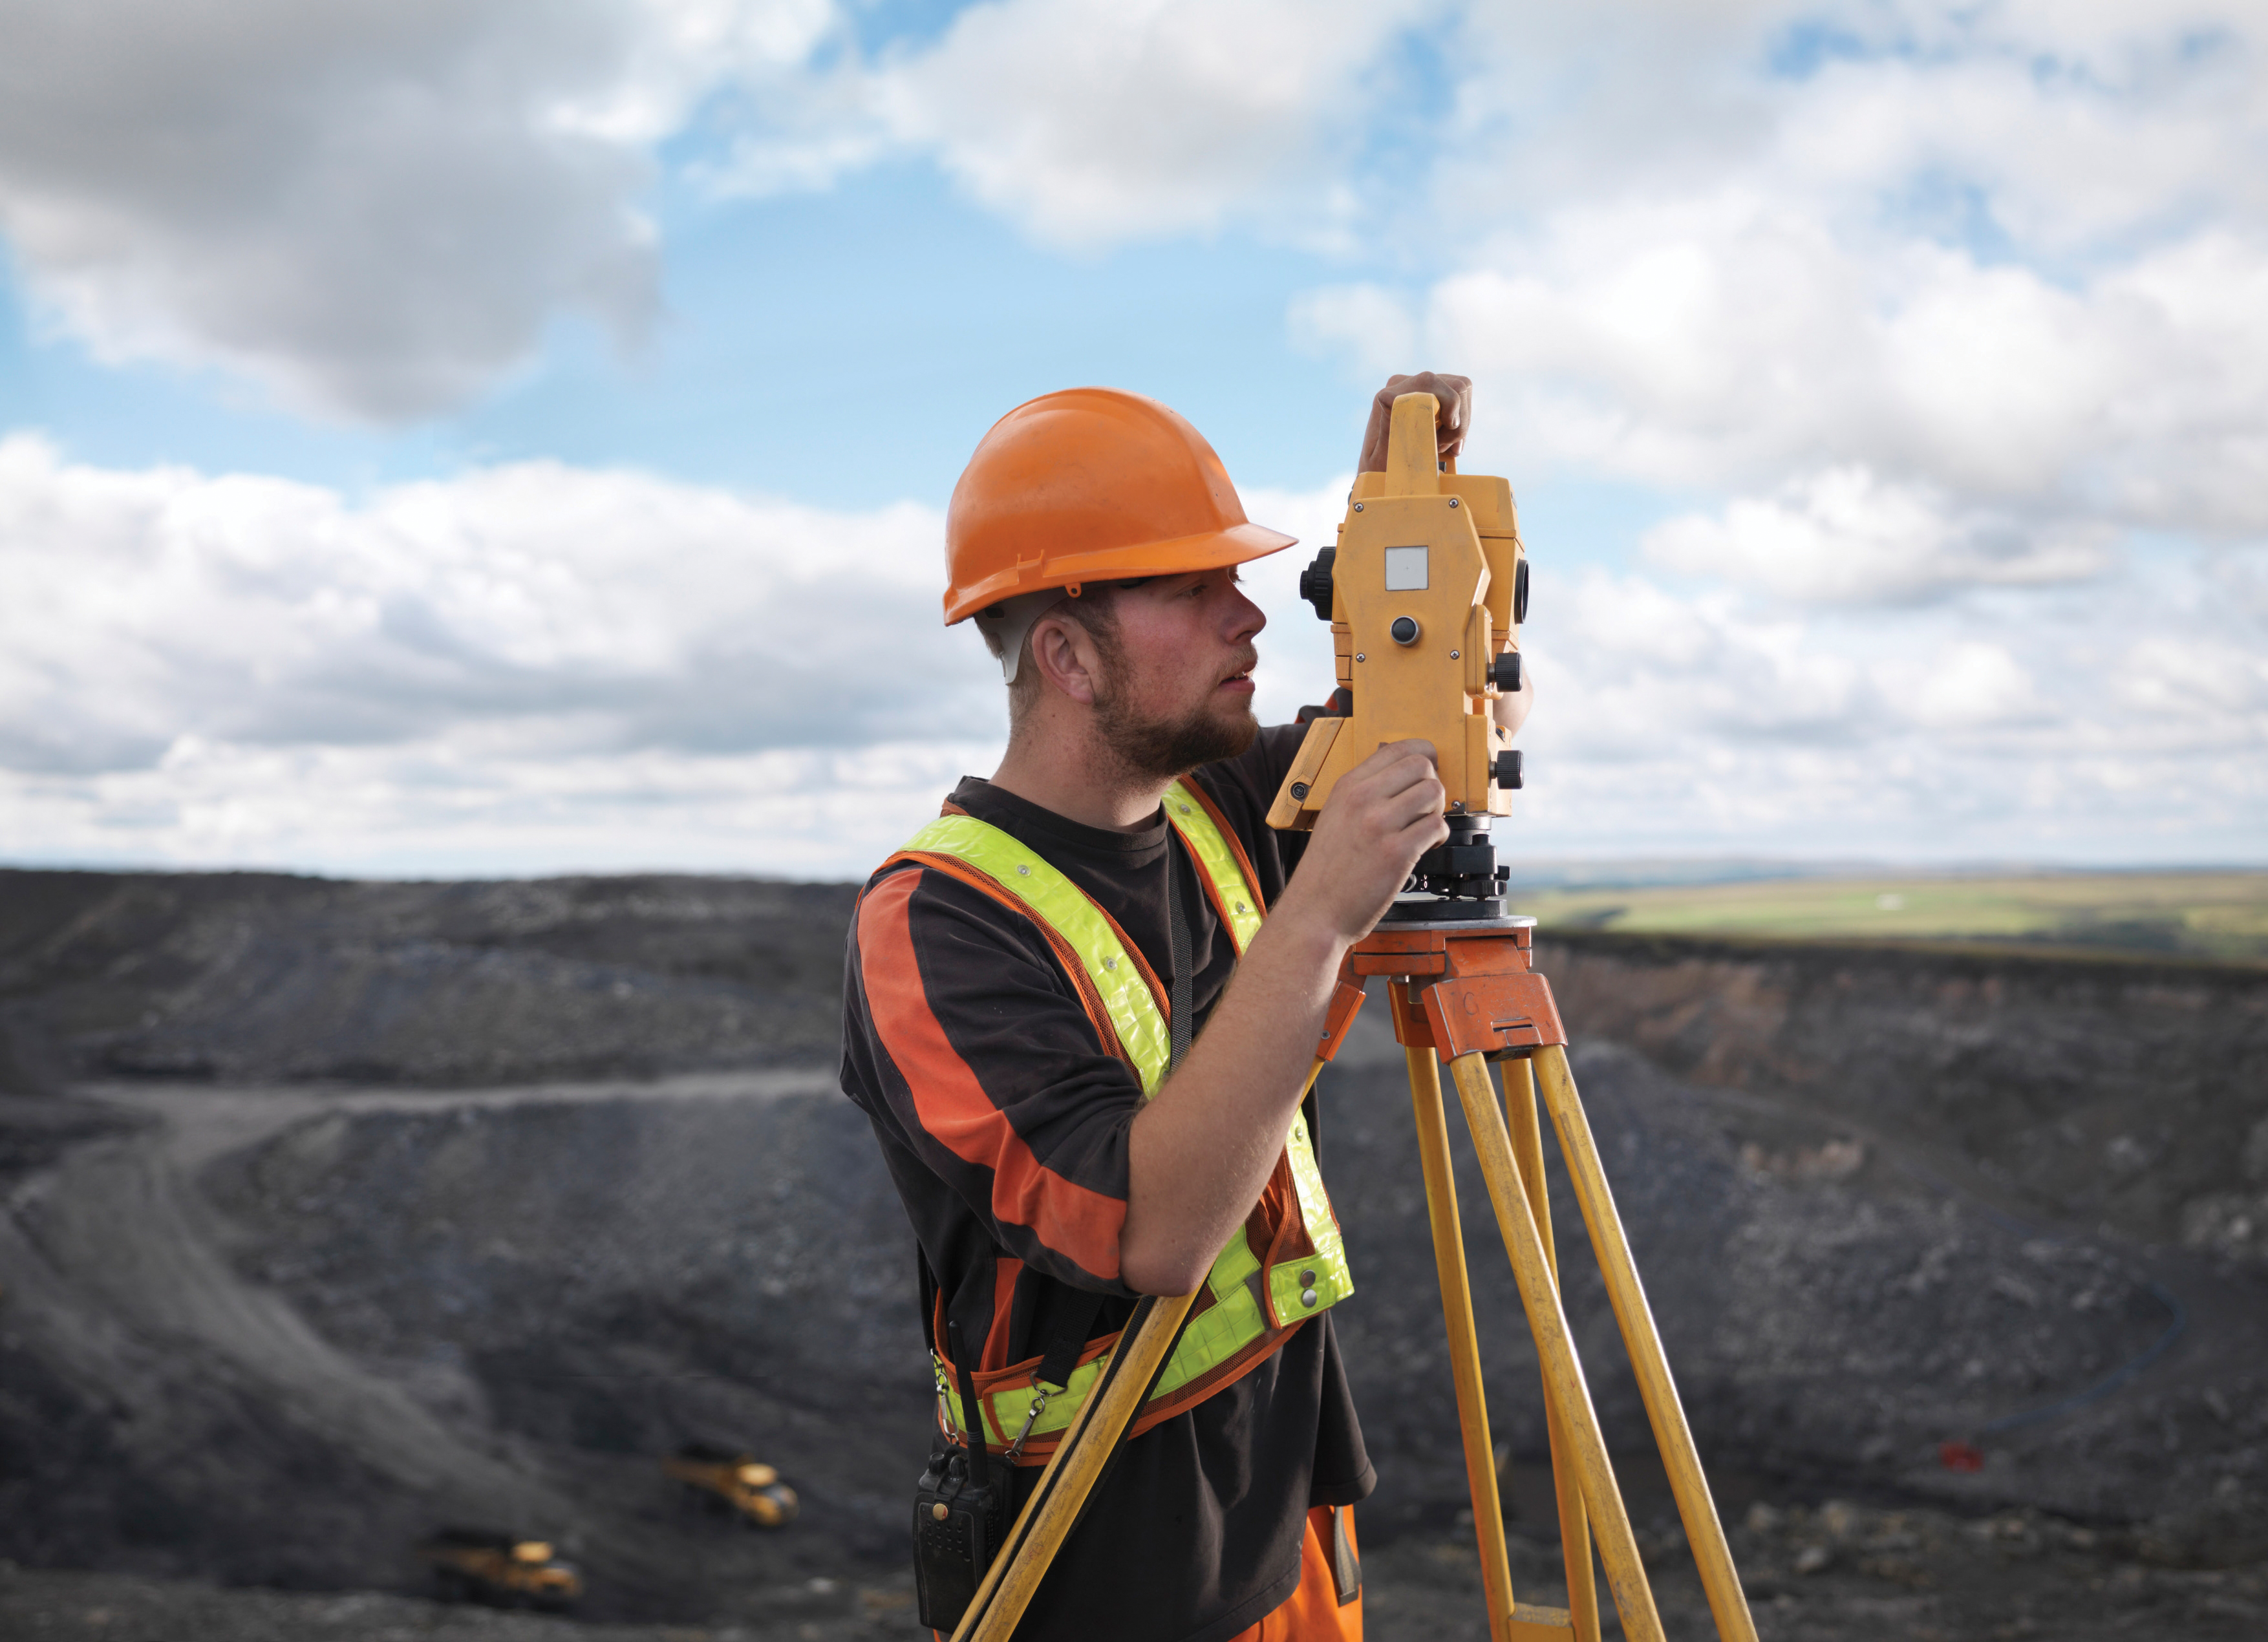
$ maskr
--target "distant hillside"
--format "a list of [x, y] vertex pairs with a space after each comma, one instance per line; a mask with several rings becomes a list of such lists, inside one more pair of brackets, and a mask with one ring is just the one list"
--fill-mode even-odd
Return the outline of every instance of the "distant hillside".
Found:
[[642, 1075], [832, 1058], [837, 1037], [843, 941], [856, 887], [659, 875], [486, 882], [368, 883], [261, 873], [118, 873], [0, 870], [0, 1090], [36, 1091], [87, 1077], [473, 1085], [531, 1078]]
[[2268, 963], [2268, 871], [1908, 875], [1888, 873], [1763, 877], [1743, 865], [1719, 881], [1676, 881], [1658, 873], [1635, 874], [1624, 883], [1563, 883], [1515, 890], [1514, 902], [1549, 929], [1628, 932], [1999, 945]]

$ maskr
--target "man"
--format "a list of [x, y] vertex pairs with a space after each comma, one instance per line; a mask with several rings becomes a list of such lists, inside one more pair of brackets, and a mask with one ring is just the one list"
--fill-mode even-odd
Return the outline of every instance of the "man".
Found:
[[[1250, 707], [1261, 613], [1239, 588], [1236, 565], [1292, 544], [1248, 521], [1212, 448], [1174, 412], [1136, 395], [1090, 388], [1049, 395], [1012, 410], [986, 435], [957, 487], [948, 518], [946, 622], [975, 618], [1010, 688], [1011, 743], [991, 779], [964, 778], [935, 822], [870, 880], [853, 926], [846, 978], [844, 1090], [869, 1113], [916, 1231], [939, 1391], [940, 1440], [964, 1441], [981, 1424], [988, 1452], [1014, 1466], [1019, 1504], [1138, 1295], [1201, 1292], [1190, 1323], [1125, 1447], [1039, 1591], [1019, 1635], [1133, 1642], [1359, 1638], [1359, 1572], [1349, 1508], [1374, 1485], [1328, 1315], [1351, 1285], [1314, 1159], [1318, 1110], [1302, 1090], [1344, 954], [1381, 917], [1423, 852], [1446, 837], [1445, 793], [1425, 742], [1385, 746], [1340, 782], [1311, 835], [1277, 835], [1263, 820], [1303, 732], [1259, 728]], [[1374, 401], [1364, 464], [1381, 468], [1388, 410], [1397, 393], [1433, 392], [1444, 457], [1462, 443], [1469, 384], [1430, 374], [1393, 379]]]

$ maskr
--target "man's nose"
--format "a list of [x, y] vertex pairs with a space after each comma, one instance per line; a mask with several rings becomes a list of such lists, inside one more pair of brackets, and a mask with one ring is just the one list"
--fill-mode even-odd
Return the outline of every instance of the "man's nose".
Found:
[[1267, 622], [1265, 613], [1240, 590], [1232, 590], [1233, 599], [1228, 631], [1233, 641], [1240, 641], [1250, 638], [1264, 629]]

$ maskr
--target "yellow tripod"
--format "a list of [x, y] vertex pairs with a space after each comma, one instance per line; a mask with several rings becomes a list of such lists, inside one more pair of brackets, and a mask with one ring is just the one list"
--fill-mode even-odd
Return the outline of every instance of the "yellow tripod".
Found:
[[[1397, 1038], [1404, 1047], [1493, 1642], [1598, 1638], [1592, 1535], [1626, 1637], [1660, 1639], [1663, 1632], [1561, 1301], [1536, 1101], [1540, 1086], [1721, 1639], [1753, 1642], [1755, 1629], [1566, 1058], [1565, 1033], [1545, 979], [1529, 968], [1533, 919], [1503, 918], [1482, 922], [1382, 924], [1348, 959], [1354, 977], [1386, 976]], [[1566, 1610], [1517, 1604], [1512, 1592], [1439, 1067], [1448, 1064], [1540, 1359], [1569, 1598]], [[1492, 1059], [1506, 1065], [1504, 1099], [1488, 1069]]]

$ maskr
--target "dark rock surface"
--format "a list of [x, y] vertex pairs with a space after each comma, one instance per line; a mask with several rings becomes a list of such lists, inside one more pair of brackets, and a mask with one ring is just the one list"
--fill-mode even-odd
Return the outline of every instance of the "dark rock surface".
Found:
[[[2268, 1626], [2268, 1568], [2170, 1565], [2132, 1537], [2018, 1511], [1971, 1519], [1928, 1509], [1879, 1509], [1830, 1499], [1817, 1507], [1755, 1506], [1727, 1524], [1762, 1642], [1966, 1642], [1971, 1638], [2089, 1642], [2162, 1630], [2200, 1642], [2254, 1642]], [[0, 1635], [70, 1642], [867, 1642], [913, 1634], [911, 1581], [902, 1574], [754, 1587], [700, 1626], [593, 1623], [376, 1593], [295, 1594], [107, 1573], [0, 1568]], [[1365, 1632], [1374, 1642], [1486, 1642], [1479, 1576], [1469, 1541], [1407, 1537], [1365, 1552]], [[1683, 1638], [1712, 1634], [1705, 1603], [1673, 1528], [1640, 1542], [1668, 1634]], [[1563, 1597], [1557, 1553], [1525, 1536], [1512, 1538], [1512, 1571], [1521, 1601], [1557, 1604]]]
[[0, 871], [0, 1090], [48, 1087], [92, 1078], [457, 1085], [630, 1075], [829, 1058], [836, 1042], [843, 932], [856, 887], [658, 876], [461, 883], [361, 883], [261, 873], [160, 874]]
[[[409, 1543], [443, 1522], [494, 1523], [555, 1538], [586, 1571], [593, 1616], [770, 1626], [781, 1595], [830, 1580], [846, 1623], [902, 1625], [888, 1600], [928, 1398], [904, 1227], [859, 1114], [832, 1088], [833, 1013], [847, 889], [681, 879], [485, 885], [343, 885], [281, 878], [0, 873], [0, 1006], [21, 1092], [0, 1107], [0, 1553], [28, 1565], [320, 1588], [419, 1588]], [[2191, 1569], [2175, 1607], [2257, 1599], [2203, 1578], [2268, 1556], [2268, 1283], [2240, 1241], [2180, 1245], [2187, 1204], [2250, 1189], [2246, 1139], [2268, 1112], [2262, 1048], [2268, 977], [2240, 972], [1585, 939], [1543, 953], [1577, 1039], [1576, 1073], [1700, 1443], [1760, 1601], [1889, 1602], [1906, 1619], [1841, 1635], [1926, 1634], [1954, 1598], [1872, 1594], [1861, 1565], [1905, 1552], [1833, 1549], [1808, 1571], [1767, 1531], [1825, 1504], [1948, 1525], [1922, 1560], [1934, 1570], [1984, 1545], [1959, 1524], [2015, 1512], [2061, 1557], [2067, 1531], [2099, 1535], [2100, 1568]], [[1359, 1288], [1338, 1315], [1382, 1487], [1361, 1513], [1381, 1594], [1378, 1634], [1440, 1634], [1426, 1590], [1453, 1590], [1465, 1494], [1402, 1058], [1373, 1005], [1326, 1083], [1323, 1145]], [[1476, 1175], [1465, 1177], [1465, 1228], [1514, 1528], [1533, 1548], [1553, 1539], [1534, 1355]], [[1578, 1216], [1554, 1164], [1554, 1202], [1570, 1311], [1633, 1509], [1661, 1546], [1677, 1535]], [[686, 1514], [655, 1458], [692, 1437], [745, 1444], [781, 1466], [805, 1496], [802, 1522], [770, 1536]], [[2068, 1123], [2157, 1151], [2172, 1185], [2145, 1192], [2096, 1149], [2097, 1179], [2048, 1144]], [[1945, 1469], [1948, 1440], [1976, 1442], [1982, 1469]]]
[[[2113, 957], [2072, 961], [1959, 950], [1679, 939], [1587, 934], [1545, 941], [1538, 954], [1574, 1034], [1630, 1043], [1668, 1070], [1701, 1083], [1794, 1097], [1807, 1108], [1929, 1148], [1985, 1189], [2040, 1214], [2151, 1243], [2179, 1242], [2268, 1264], [2268, 969]], [[2246, 1203], [2259, 1204], [2242, 1231], [2232, 1227]]]

